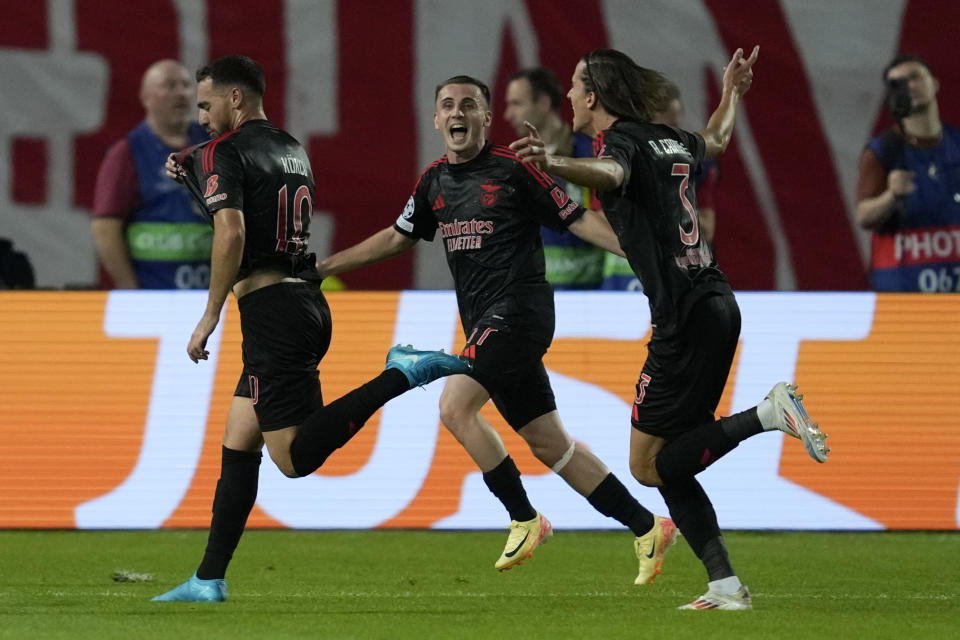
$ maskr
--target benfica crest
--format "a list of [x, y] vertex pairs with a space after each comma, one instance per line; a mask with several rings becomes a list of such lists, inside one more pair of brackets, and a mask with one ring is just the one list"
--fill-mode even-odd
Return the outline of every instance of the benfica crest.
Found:
[[489, 184], [482, 184], [481, 188], [483, 192], [481, 195], [481, 206], [488, 208], [494, 206], [496, 202], [500, 185], [487, 183]]

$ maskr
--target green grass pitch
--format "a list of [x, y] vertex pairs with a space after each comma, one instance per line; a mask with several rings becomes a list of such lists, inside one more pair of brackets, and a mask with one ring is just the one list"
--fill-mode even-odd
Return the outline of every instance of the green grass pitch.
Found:
[[[830, 639], [889, 638], [916, 640], [960, 638], [960, 534], [929, 532], [842, 533], [776, 532], [729, 532], [726, 539], [736, 568], [754, 594], [754, 612], [676, 612], [675, 607], [699, 596], [705, 588], [705, 573], [684, 541], [674, 546], [655, 585], [635, 588], [632, 537], [626, 532], [560, 532], [521, 566], [500, 574], [492, 568], [505, 540], [505, 532], [341, 531], [251, 531], [246, 534], [228, 575], [229, 601], [223, 604], [150, 603], [149, 599], [186, 579], [194, 571], [205, 543], [205, 531], [106, 532], [0, 531], [0, 638], [174, 638], [180, 640], [216, 638], [269, 640], [275, 638], [515, 638], [519, 639], [698, 638]], [[117, 569], [153, 574], [150, 583], [118, 583], [111, 579]]]

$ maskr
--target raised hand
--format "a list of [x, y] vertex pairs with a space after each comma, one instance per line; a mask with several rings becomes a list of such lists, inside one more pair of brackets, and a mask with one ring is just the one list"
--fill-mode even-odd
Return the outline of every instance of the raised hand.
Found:
[[512, 142], [509, 147], [515, 151], [522, 162], [528, 164], [532, 164], [541, 169], [545, 169], [547, 162], [547, 155], [544, 143], [536, 127], [527, 121], [523, 121], [528, 130], [528, 135]]
[[758, 58], [759, 50], [759, 46], [755, 46], [748, 58], [744, 58], [743, 49], [739, 48], [735, 51], [730, 61], [724, 70], [723, 81], [724, 90], [734, 90], [741, 96], [747, 92], [751, 85], [753, 77], [753, 72], [752, 67]]

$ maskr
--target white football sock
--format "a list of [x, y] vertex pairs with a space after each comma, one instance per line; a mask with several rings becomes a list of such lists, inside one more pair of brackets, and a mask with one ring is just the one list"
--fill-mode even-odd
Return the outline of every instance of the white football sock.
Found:
[[710, 592], [722, 595], [731, 595], [737, 592], [742, 587], [742, 583], [736, 575], [714, 581], [708, 582], [708, 588]]
[[769, 399], [764, 399], [757, 407], [757, 415], [762, 427], [765, 431], [776, 430], [778, 417], [776, 413], [773, 401]]

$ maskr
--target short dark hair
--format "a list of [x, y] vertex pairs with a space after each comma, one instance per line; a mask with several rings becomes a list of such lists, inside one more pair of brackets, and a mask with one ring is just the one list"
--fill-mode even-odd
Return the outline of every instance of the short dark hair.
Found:
[[561, 85], [553, 71], [544, 67], [538, 67], [518, 70], [509, 77], [508, 83], [520, 79], [526, 79], [530, 85], [533, 99], [535, 100], [544, 94], [549, 97], [552, 110], [558, 112], [562, 104], [563, 92]]
[[249, 90], [262, 98], [265, 94], [266, 86], [265, 78], [261, 68], [253, 59], [242, 55], [230, 55], [214, 60], [196, 71], [196, 82], [200, 82], [210, 77], [215, 85], [238, 85]]
[[594, 92], [602, 106], [613, 116], [641, 122], [650, 122], [671, 100], [675, 85], [660, 72], [639, 66], [627, 55], [619, 51], [611, 49], [597, 49], [588, 53], [582, 58], [584, 62], [584, 71], [581, 78], [587, 92]]
[[926, 61], [919, 56], [911, 53], [899, 53], [887, 64], [883, 71], [882, 80], [885, 85], [887, 82], [887, 76], [890, 70], [895, 67], [908, 62], [914, 62], [919, 64], [926, 68], [932, 75], [932, 71]]
[[491, 93], [489, 87], [481, 81], [473, 77], [466, 75], [456, 75], [438, 84], [435, 90], [435, 102], [439, 95], [439, 92], [446, 86], [454, 84], [468, 84], [473, 85], [480, 89], [481, 93], [486, 101], [488, 108], [491, 103]]

